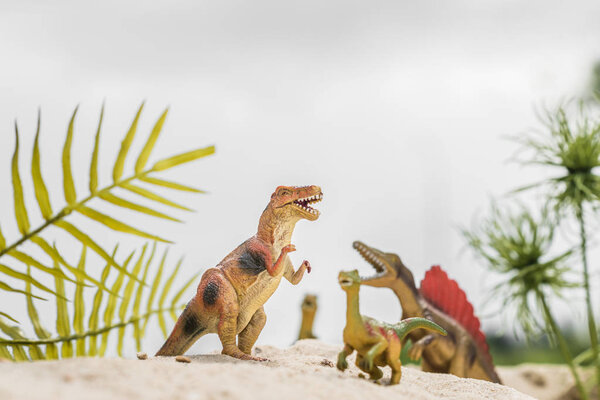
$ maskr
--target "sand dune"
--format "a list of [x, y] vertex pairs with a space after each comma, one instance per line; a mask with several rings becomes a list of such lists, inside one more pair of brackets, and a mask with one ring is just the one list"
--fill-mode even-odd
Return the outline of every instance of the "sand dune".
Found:
[[[395, 386], [378, 385], [357, 377], [360, 371], [353, 365], [344, 373], [339, 372], [334, 366], [339, 346], [328, 345], [315, 340], [304, 340], [285, 350], [267, 346], [257, 347], [257, 353], [272, 360], [264, 363], [240, 361], [219, 354], [190, 356], [191, 363], [180, 363], [171, 358], [152, 358], [140, 360], [84, 358], [30, 363], [0, 363], [0, 400], [23, 400], [142, 399], [168, 399], [177, 400], [214, 399], [325, 399], [363, 400], [418, 399], [484, 399], [521, 400], [533, 398], [509, 387], [471, 379], [463, 379], [448, 375], [424, 373], [414, 368], [403, 368], [402, 384]], [[389, 379], [389, 368], [385, 369], [384, 385]]]

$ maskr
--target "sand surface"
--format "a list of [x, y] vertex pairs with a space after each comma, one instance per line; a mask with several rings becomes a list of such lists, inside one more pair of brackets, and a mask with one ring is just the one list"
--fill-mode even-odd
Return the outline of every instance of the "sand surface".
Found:
[[[574, 386], [574, 380], [568, 368], [564, 365], [524, 364], [513, 367], [498, 367], [497, 369], [500, 376], [504, 383], [522, 392], [530, 395], [541, 400], [557, 400], [572, 399], [572, 396], [567, 396], [568, 389]], [[582, 377], [589, 377], [591, 371], [580, 371]]]
[[403, 368], [403, 377], [400, 385], [384, 386], [389, 380], [389, 368], [385, 368], [384, 385], [378, 385], [357, 377], [360, 371], [352, 364], [343, 374], [334, 367], [339, 347], [312, 340], [304, 340], [285, 350], [267, 346], [257, 348], [257, 354], [272, 360], [264, 363], [241, 361], [217, 354], [190, 356], [192, 363], [180, 363], [171, 358], [152, 358], [140, 360], [84, 358], [30, 363], [0, 363], [0, 400], [57, 399], [65, 400], [106, 399], [170, 399], [174, 400], [215, 399], [328, 399], [359, 400], [420, 399], [483, 399], [522, 400], [533, 398], [509, 387], [471, 379], [463, 379], [450, 375], [424, 373], [414, 368]]

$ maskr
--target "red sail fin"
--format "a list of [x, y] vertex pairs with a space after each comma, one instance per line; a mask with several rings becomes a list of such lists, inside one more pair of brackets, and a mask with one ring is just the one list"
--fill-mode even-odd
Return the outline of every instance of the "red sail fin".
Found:
[[420, 285], [420, 291], [423, 297], [431, 304], [457, 321], [472, 336], [476, 343], [487, 357], [491, 363], [491, 357], [485, 336], [480, 329], [480, 321], [474, 314], [473, 307], [467, 299], [465, 292], [459, 287], [456, 281], [449, 278], [445, 271], [442, 270], [440, 266], [433, 266], [426, 274]]

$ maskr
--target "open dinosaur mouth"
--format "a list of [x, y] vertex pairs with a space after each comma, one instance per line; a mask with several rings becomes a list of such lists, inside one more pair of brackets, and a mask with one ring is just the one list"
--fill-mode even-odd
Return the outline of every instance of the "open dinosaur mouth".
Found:
[[342, 286], [350, 286], [354, 283], [353, 282], [350, 278], [343, 277], [338, 279], [339, 283]]
[[362, 278], [363, 280], [372, 279], [380, 276], [384, 274], [386, 270], [384, 264], [377, 256], [377, 255], [366, 246], [359, 242], [354, 242], [353, 247], [362, 257], [366, 261], [374, 268], [377, 273], [375, 276]]
[[292, 204], [297, 207], [305, 211], [318, 216], [320, 213], [320, 211], [310, 206], [310, 205], [321, 201], [324, 194], [320, 193], [319, 194], [304, 198], [298, 199], [299, 200], [294, 200]]

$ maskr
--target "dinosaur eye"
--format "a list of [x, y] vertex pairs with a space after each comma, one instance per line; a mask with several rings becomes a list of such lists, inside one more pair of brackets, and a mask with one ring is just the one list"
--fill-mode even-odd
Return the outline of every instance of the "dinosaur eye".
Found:
[[279, 195], [281, 196], [285, 196], [291, 194], [291, 191], [287, 189], [282, 189], [279, 191]]

